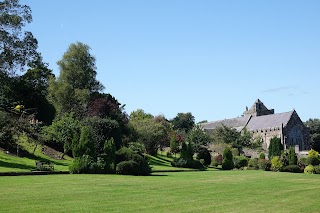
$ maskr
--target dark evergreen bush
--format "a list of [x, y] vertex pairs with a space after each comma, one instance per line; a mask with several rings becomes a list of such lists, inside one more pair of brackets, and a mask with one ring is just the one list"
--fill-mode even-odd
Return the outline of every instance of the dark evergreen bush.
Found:
[[230, 170], [234, 168], [233, 157], [232, 153], [229, 147], [228, 147], [224, 150], [223, 155], [222, 169], [226, 170]]
[[269, 152], [268, 157], [270, 161], [273, 158], [271, 157], [277, 156], [281, 156], [281, 152], [283, 149], [283, 145], [281, 143], [281, 139], [277, 137], [273, 137], [270, 141], [270, 144], [268, 150], [269, 148]]
[[170, 163], [174, 167], [189, 168], [198, 169], [202, 169], [205, 167], [199, 162], [201, 161], [191, 159], [189, 158], [190, 159], [178, 158], [180, 159], [176, 159]]
[[198, 160], [203, 159], [204, 159], [204, 165], [210, 165], [211, 163], [211, 155], [208, 149], [204, 147], [200, 147], [198, 152], [197, 157]]
[[303, 173], [303, 169], [302, 171], [298, 165], [287, 165], [289, 166], [284, 166], [281, 170], [281, 172], [285, 172], [298, 173]]
[[117, 174], [126, 175], [139, 175], [139, 164], [136, 162], [132, 160], [128, 160], [130, 161], [123, 161], [117, 164], [116, 168], [116, 172]]
[[259, 159], [265, 159], [265, 153], [260, 153]]
[[297, 165], [297, 156], [293, 147], [290, 147], [289, 150], [288, 158], [289, 164], [290, 165]]
[[238, 169], [242, 168], [247, 167], [248, 163], [248, 158], [244, 156], [234, 156], [234, 167]]

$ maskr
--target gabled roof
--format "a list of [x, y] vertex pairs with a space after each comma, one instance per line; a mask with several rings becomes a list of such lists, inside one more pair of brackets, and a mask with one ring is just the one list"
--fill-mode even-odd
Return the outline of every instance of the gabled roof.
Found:
[[254, 117], [251, 118], [247, 125], [247, 128], [249, 131], [266, 129], [271, 128], [281, 127], [283, 123], [283, 126], [286, 126], [290, 119], [292, 115], [295, 111], [291, 111], [289, 112], [281, 113], [266, 115], [262, 116]]
[[238, 131], [241, 131], [247, 124], [250, 119], [251, 116], [245, 116], [236, 118], [228, 119], [227, 119], [211, 122], [201, 124], [202, 127], [207, 130], [214, 129], [220, 126], [226, 126], [230, 128], [234, 128]]

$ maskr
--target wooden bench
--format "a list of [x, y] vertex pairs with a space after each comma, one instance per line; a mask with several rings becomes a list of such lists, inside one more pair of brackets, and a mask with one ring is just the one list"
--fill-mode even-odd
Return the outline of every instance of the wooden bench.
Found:
[[51, 162], [40, 161], [36, 161], [36, 166], [38, 171], [54, 171], [54, 164]]

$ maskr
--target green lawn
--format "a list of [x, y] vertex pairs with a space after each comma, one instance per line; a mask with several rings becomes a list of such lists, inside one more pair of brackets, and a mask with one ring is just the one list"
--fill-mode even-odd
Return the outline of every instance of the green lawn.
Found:
[[[72, 160], [70, 157], [66, 156], [66, 160], [59, 160], [53, 159], [41, 153], [41, 145], [40, 147], [39, 145], [34, 154], [29, 154], [25, 157], [18, 157], [14, 155], [6, 154], [2, 151], [0, 151], [0, 172], [30, 172], [31, 170], [36, 168], [36, 161], [50, 161], [54, 163], [54, 167], [55, 171], [68, 171], [69, 169], [69, 165], [71, 164]], [[32, 153], [34, 148], [35, 147], [27, 143], [22, 142], [21, 144], [22, 150], [23, 148], [26, 152]]]
[[313, 175], [256, 171], [207, 171], [205, 172], [192, 172], [162, 173], [157, 176], [144, 177], [112, 175], [60, 175], [1, 177], [0, 212], [320, 212], [320, 175]]

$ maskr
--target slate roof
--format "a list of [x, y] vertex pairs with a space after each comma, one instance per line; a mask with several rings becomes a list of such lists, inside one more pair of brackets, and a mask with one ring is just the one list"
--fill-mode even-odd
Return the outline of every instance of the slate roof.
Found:
[[230, 128], [234, 128], [238, 131], [240, 131], [245, 127], [250, 131], [266, 129], [275, 128], [279, 128], [283, 125], [284, 126], [286, 126], [290, 119], [294, 111], [290, 111], [290, 112], [279, 113], [254, 117], [250, 116], [245, 116], [236, 118], [228, 119], [221, 120], [202, 124], [202, 127], [207, 130], [211, 130], [223, 125], [224, 125]]
[[289, 111], [291, 112], [288, 112], [273, 114], [261, 116], [253, 117], [251, 118], [247, 126], [247, 129], [251, 131], [255, 130], [259, 130], [273, 128], [277, 128], [283, 126], [281, 125], [286, 126], [290, 119], [294, 111]]
[[217, 128], [218, 127], [223, 125], [228, 127], [230, 128], [234, 128], [238, 131], [241, 131], [247, 124], [250, 119], [251, 116], [245, 116], [241, 117], [229, 119], [226, 119], [212, 122], [204, 123], [202, 125], [203, 128], [208, 130]]

